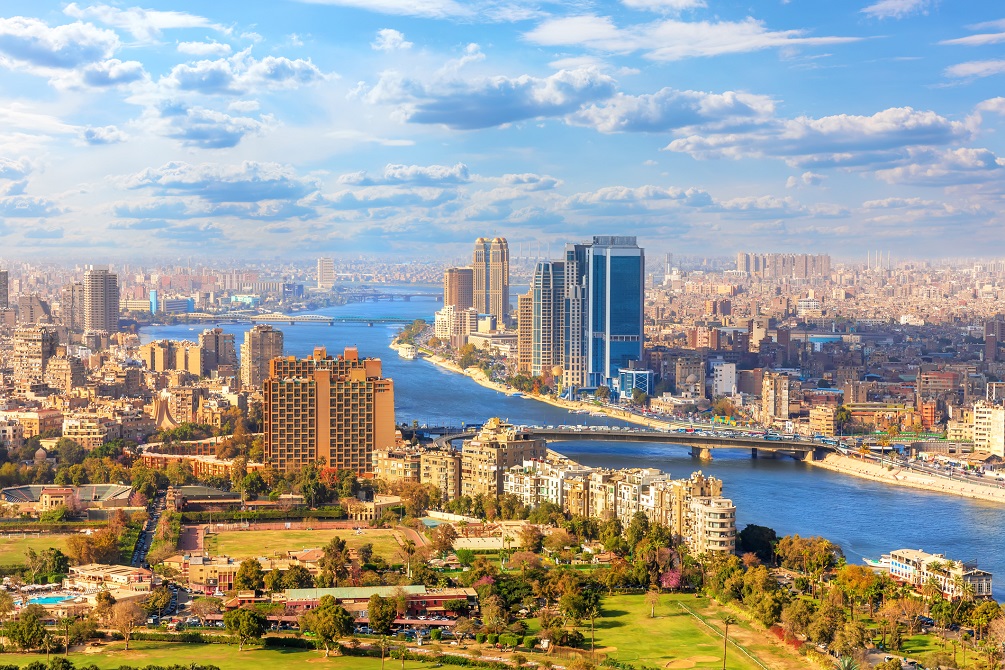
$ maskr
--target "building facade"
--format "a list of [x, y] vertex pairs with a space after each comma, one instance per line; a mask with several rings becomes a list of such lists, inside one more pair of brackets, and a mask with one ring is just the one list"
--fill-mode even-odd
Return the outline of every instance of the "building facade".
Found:
[[529, 433], [517, 430], [514, 426], [504, 423], [499, 418], [492, 418], [486, 423], [478, 434], [472, 439], [464, 441], [461, 456], [461, 495], [473, 497], [479, 494], [495, 496], [504, 493], [504, 476], [507, 470], [526, 461], [546, 458], [547, 451], [544, 440], [531, 437]]
[[105, 267], [89, 266], [84, 275], [83, 288], [83, 304], [84, 330], [114, 333], [118, 331], [119, 308], [119, 295], [118, 278], [116, 274], [112, 273]]
[[472, 268], [473, 307], [481, 314], [493, 314], [501, 325], [509, 320], [509, 275], [510, 269], [508, 244], [506, 238], [478, 238], [475, 243]]
[[241, 382], [242, 387], [246, 389], [260, 389], [269, 375], [269, 363], [272, 359], [283, 356], [284, 340], [283, 332], [265, 324], [258, 324], [245, 333], [244, 341], [241, 346], [241, 358], [240, 362]]

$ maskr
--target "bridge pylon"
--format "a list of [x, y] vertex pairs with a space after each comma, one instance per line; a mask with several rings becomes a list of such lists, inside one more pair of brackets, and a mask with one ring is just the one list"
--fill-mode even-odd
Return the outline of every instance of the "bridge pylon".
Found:
[[710, 447], [692, 446], [691, 449], [691, 455], [704, 461], [708, 461], [712, 460], [712, 451]]

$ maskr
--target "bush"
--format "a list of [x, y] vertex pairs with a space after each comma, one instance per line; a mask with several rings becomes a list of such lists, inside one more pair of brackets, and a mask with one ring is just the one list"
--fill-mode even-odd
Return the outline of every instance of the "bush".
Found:
[[475, 638], [476, 642], [480, 644], [484, 643], [486, 640], [486, 635], [483, 633], [476, 633]]
[[442, 629], [431, 629], [429, 637], [431, 641], [437, 641], [441, 640], [442, 636]]
[[536, 636], [532, 635], [528, 635], [523, 637], [522, 646], [528, 649], [533, 649], [537, 644], [539, 640]]
[[493, 645], [497, 643], [499, 639], [499, 634], [491, 633], [486, 636], [486, 642]]
[[518, 645], [520, 640], [517, 636], [511, 633], [507, 633], [503, 634], [500, 634], [498, 638], [499, 643], [507, 646], [514, 647]]

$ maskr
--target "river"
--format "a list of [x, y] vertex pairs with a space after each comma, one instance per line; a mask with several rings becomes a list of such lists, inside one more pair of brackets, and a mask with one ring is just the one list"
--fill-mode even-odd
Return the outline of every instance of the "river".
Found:
[[[736, 503], [738, 528], [751, 523], [773, 527], [779, 534], [822, 535], [840, 545], [851, 563], [902, 548], [925, 549], [958, 560], [973, 560], [996, 577], [994, 592], [998, 601], [1005, 598], [1005, 506], [882, 484], [825, 471], [790, 459], [754, 460], [743, 450], [717, 452], [714, 461], [702, 463], [691, 458], [688, 448], [666, 444], [581, 442], [552, 443], [552, 448], [586, 465], [610, 467], [656, 467], [682, 478], [698, 468], [724, 480], [724, 493]], [[317, 346], [326, 346], [330, 353], [340, 353], [345, 346], [358, 346], [361, 355], [382, 358], [384, 375], [395, 380], [396, 421], [441, 425], [477, 424], [494, 415], [525, 425], [618, 424], [615, 420], [578, 415], [527, 398], [514, 398], [480, 386], [469, 379], [420, 360], [404, 360], [387, 347], [400, 326], [353, 324], [308, 324], [277, 326], [284, 332], [286, 353], [303, 357]], [[321, 315], [422, 318], [430, 321], [439, 304], [426, 299], [407, 301], [352, 304], [318, 310]], [[195, 339], [205, 326], [151, 326], [140, 331], [143, 343], [156, 339]], [[236, 334], [238, 348], [248, 325], [231, 324], [221, 327]], [[417, 287], [380, 287], [387, 292], [413, 290]]]

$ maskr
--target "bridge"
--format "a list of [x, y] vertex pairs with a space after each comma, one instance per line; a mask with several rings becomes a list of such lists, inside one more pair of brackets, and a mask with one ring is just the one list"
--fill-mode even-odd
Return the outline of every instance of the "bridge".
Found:
[[368, 317], [352, 316], [331, 316], [312, 314], [285, 314], [279, 313], [257, 314], [225, 314], [189, 313], [182, 315], [177, 315], [184, 321], [191, 321], [221, 323], [267, 323], [295, 325], [299, 323], [335, 325], [337, 323], [360, 324], [366, 324], [370, 326], [377, 324], [410, 324], [414, 319], [391, 316]]
[[396, 292], [383, 292], [378, 289], [351, 289], [340, 294], [348, 300], [360, 302], [399, 301], [397, 300], [408, 302], [414, 299], [425, 299], [438, 302], [442, 302], [444, 295], [440, 292], [412, 292], [408, 293]]
[[[691, 455], [704, 460], [711, 460], [716, 449], [749, 449], [753, 458], [769, 458], [790, 457], [799, 460], [817, 460], [836, 449], [830, 446], [795, 440], [768, 440], [753, 436], [718, 437], [689, 433], [683, 433], [641, 429], [603, 430], [552, 429], [534, 429], [527, 432], [548, 442], [578, 441], [633, 442], [656, 442], [690, 447]], [[476, 435], [475, 430], [443, 436], [434, 443], [442, 447], [456, 440], [471, 439]]]

